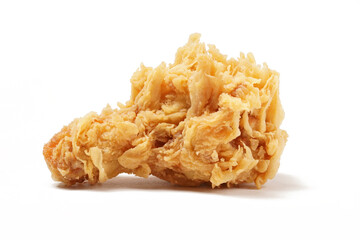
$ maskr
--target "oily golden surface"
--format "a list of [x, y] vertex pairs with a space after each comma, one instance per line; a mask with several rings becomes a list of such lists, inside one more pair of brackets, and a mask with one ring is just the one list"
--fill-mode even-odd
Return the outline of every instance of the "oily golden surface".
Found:
[[131, 80], [132, 86], [131, 98], [126, 105], [119, 105], [118, 109], [105, 108], [100, 115], [92, 112], [82, 118], [76, 119], [53, 137], [44, 147], [44, 156], [54, 180], [61, 181], [69, 185], [86, 181], [92, 183], [103, 182], [123, 172], [132, 173], [142, 177], [147, 177], [151, 174], [160, 178], [179, 185], [195, 186], [205, 182], [210, 182], [214, 188], [224, 183], [229, 187], [245, 182], [254, 182], [258, 188], [275, 175], [279, 166], [279, 160], [287, 138], [287, 133], [279, 128], [284, 115], [279, 98], [279, 73], [269, 69], [266, 64], [262, 66], [256, 64], [252, 54], [245, 55], [241, 53], [238, 59], [228, 59], [213, 46], [200, 43], [200, 34], [192, 34], [187, 44], [178, 49], [174, 63], [169, 65], [163, 63], [154, 69], [142, 65], [134, 74]]

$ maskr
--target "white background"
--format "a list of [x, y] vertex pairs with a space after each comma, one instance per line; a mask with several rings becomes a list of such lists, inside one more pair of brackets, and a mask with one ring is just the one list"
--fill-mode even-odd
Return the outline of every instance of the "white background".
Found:
[[[359, 144], [360, 28], [359, 1], [282, 1], [181, 1], [70, 1], [0, 1], [0, 227], [0, 239], [130, 239], [134, 238], [167, 239], [324, 239], [330, 237], [338, 239], [359, 239], [360, 205], [359, 171], [360, 167]], [[221, 52], [235, 58], [241, 52], [252, 52], [259, 63], [267, 62], [269, 67], [280, 72], [280, 84], [281, 98], [286, 114], [282, 127], [290, 134], [282, 159], [278, 175], [260, 190], [244, 187], [235, 189], [182, 188], [154, 178], [145, 180], [135, 177], [120, 176], [104, 184], [91, 187], [87, 185], [67, 189], [52, 180], [42, 155], [42, 146], [64, 125], [90, 111], [100, 111], [108, 103], [115, 108], [117, 101], [124, 103], [130, 96], [130, 77], [141, 63], [155, 67], [163, 61], [172, 63], [176, 49], [186, 43], [189, 35], [194, 32], [202, 33], [202, 41], [215, 44]]]

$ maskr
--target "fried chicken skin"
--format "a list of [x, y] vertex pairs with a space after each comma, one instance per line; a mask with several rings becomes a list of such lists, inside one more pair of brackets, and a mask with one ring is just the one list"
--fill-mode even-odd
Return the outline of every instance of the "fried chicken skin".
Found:
[[195, 186], [205, 183], [211, 183], [214, 188], [226, 183], [229, 187], [244, 183], [255, 183], [259, 189], [268, 179], [274, 178], [279, 166], [279, 160], [287, 139], [287, 133], [279, 128], [284, 116], [279, 97], [279, 75], [276, 71], [270, 70], [266, 64], [257, 65], [252, 54], [245, 55], [241, 53], [238, 59], [228, 58], [220, 53], [214, 46], [201, 43], [199, 34], [192, 34], [187, 44], [178, 49], [174, 63], [169, 65], [162, 63], [156, 68], [141, 66], [132, 76], [131, 100], [115, 109], [108, 106], [99, 114], [92, 112], [81, 118], [76, 119], [53, 137], [44, 147], [43, 153], [54, 180], [63, 182], [69, 185], [86, 181], [92, 184], [103, 182], [122, 173], [130, 173], [147, 178], [150, 174], [178, 185]]

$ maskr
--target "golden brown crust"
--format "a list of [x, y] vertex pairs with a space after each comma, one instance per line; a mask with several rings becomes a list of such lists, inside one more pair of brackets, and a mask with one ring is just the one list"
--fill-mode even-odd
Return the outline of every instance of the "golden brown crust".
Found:
[[70, 167], [64, 162], [60, 162], [59, 152], [55, 151], [56, 147], [60, 144], [60, 142], [64, 141], [65, 137], [70, 137], [71, 135], [69, 126], [65, 126], [59, 133], [55, 134], [51, 140], [44, 146], [43, 150], [43, 154], [45, 158], [47, 164], [52, 174], [53, 179], [57, 181], [61, 181], [67, 184], [67, 185], [71, 185], [76, 183], [80, 183], [86, 180], [87, 178], [81, 167], [80, 168], [73, 169], [71, 173], [74, 176], [64, 177], [58, 169], [65, 169]]
[[279, 74], [264, 65], [257, 65], [252, 54], [242, 55], [237, 59], [228, 59], [212, 45], [206, 46], [199, 41], [200, 34], [193, 34], [186, 45], [178, 50], [174, 64], [167, 65], [163, 63], [155, 69], [142, 66], [134, 74], [131, 80], [132, 92], [130, 101], [125, 105], [120, 104], [118, 109], [105, 108], [101, 114], [90, 113], [82, 118], [76, 119], [53, 137], [44, 147], [44, 156], [54, 179], [70, 185], [87, 181], [91, 183], [103, 182], [123, 172], [135, 174], [145, 178], [151, 174], [175, 184], [187, 186], [196, 186], [202, 183], [210, 183], [215, 187], [225, 184], [229, 186], [253, 182], [259, 187], [275, 175], [279, 166], [279, 160], [287, 138], [287, 133], [279, 128], [284, 115], [279, 98]]

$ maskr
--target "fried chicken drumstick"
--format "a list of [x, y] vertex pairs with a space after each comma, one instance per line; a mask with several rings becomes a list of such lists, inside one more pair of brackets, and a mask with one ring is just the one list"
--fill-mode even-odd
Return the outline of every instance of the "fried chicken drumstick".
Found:
[[169, 65], [163, 63], [154, 69], [142, 65], [132, 76], [131, 98], [126, 105], [119, 104], [119, 108], [113, 110], [109, 105], [99, 114], [92, 112], [81, 118], [76, 119], [53, 137], [44, 147], [43, 153], [54, 180], [63, 182], [69, 185], [86, 181], [92, 184], [103, 182], [122, 173], [130, 173], [147, 178], [150, 174], [175, 184], [186, 186], [196, 186], [202, 183], [210, 182], [213, 188], [226, 183], [228, 187], [244, 183], [254, 182], [258, 188], [275, 175], [279, 166], [279, 160], [287, 138], [287, 133], [279, 128], [284, 115], [279, 98], [279, 74], [264, 65], [257, 65], [252, 54], [245, 55], [241, 53], [238, 59], [228, 58], [220, 53], [214, 46], [200, 43], [200, 34], [192, 34], [187, 44], [178, 49], [174, 63]]

